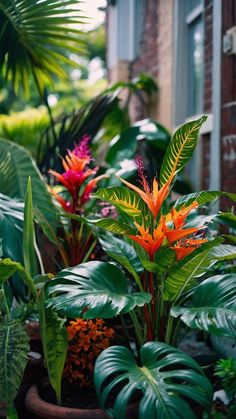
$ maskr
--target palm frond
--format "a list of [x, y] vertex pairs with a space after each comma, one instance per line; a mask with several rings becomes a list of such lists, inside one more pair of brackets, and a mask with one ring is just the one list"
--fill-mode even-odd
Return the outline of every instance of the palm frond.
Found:
[[78, 26], [82, 23], [83, 19], [78, 8], [79, 1], [70, 0], [0, 0], [0, 71], [5, 74], [6, 79], [11, 80], [15, 91], [18, 92], [21, 85], [28, 96], [29, 94], [29, 78], [32, 74], [39, 91], [42, 95], [45, 87], [48, 83], [52, 83], [54, 76], [66, 77], [66, 74], [61, 65], [62, 62], [68, 62], [74, 64], [67, 55], [71, 52], [82, 53], [83, 36]]

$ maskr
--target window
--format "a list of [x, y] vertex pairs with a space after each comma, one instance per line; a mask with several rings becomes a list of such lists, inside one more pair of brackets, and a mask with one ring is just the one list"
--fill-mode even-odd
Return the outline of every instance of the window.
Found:
[[[188, 119], [192, 119], [197, 115], [202, 114], [203, 110], [203, 73], [204, 69], [203, 62], [203, 0], [175, 0], [174, 43], [174, 68], [173, 72], [174, 84], [174, 90], [173, 117], [174, 125], [177, 126], [183, 123]], [[194, 188], [198, 190], [200, 188], [201, 160], [201, 143], [199, 142], [198, 147], [187, 167], [187, 171]]]
[[186, 118], [202, 113], [203, 107], [203, 22], [203, 7], [202, 0], [177, 0], [175, 4], [175, 55], [174, 60], [175, 64], [174, 68], [175, 88], [175, 100], [174, 119], [175, 125], [182, 124]]

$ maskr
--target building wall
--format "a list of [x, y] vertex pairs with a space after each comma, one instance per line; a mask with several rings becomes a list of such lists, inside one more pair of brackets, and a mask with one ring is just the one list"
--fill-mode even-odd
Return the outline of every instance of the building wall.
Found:
[[[174, 75], [174, 27], [175, 23], [174, 19], [176, 0], [144, 0], [142, 28], [138, 55], [134, 58], [121, 62], [114, 68], [110, 70], [112, 74], [111, 81], [117, 81], [123, 79], [131, 79], [141, 72], [147, 73], [156, 80], [158, 87], [158, 94], [153, 103], [150, 115], [169, 128], [174, 129], [174, 119], [172, 114], [174, 95], [173, 85]], [[236, 55], [227, 55], [221, 52], [221, 83], [220, 114], [221, 118], [220, 125], [220, 144], [216, 142], [214, 127], [218, 124], [213, 115], [213, 124], [209, 132], [202, 135], [200, 155], [201, 165], [201, 171], [200, 188], [207, 189], [212, 188], [215, 170], [214, 166], [215, 162], [211, 159], [212, 151], [218, 147], [218, 156], [220, 156], [220, 180], [219, 189], [236, 193], [236, 72]], [[215, 6], [219, 5], [218, 0], [204, 0], [203, 4], [204, 14], [204, 84], [203, 107], [204, 113], [212, 115], [214, 111], [216, 102], [213, 90], [213, 80], [215, 76], [213, 65], [213, 56], [215, 41], [215, 25], [213, 28]], [[227, 29], [236, 25], [236, 0], [222, 0], [222, 28], [218, 27], [223, 36]], [[137, 120], [147, 116], [139, 101], [133, 101], [133, 119]], [[221, 203], [221, 207], [225, 209], [233, 203], [224, 198]]]
[[[205, 0], [204, 3], [204, 86], [203, 105], [204, 113], [208, 114], [212, 114], [212, 75], [213, 67], [212, 69], [213, 53], [213, 0]], [[202, 136], [201, 140], [202, 144], [202, 148], [201, 150], [202, 154], [201, 158], [202, 162], [201, 181], [201, 189], [209, 189], [210, 181], [210, 146], [211, 136], [209, 133]]]
[[[227, 55], [222, 53], [222, 66], [221, 71], [222, 73], [221, 78], [222, 82], [221, 87], [221, 190], [228, 191], [236, 193], [236, 55]], [[224, 0], [222, 10], [222, 33], [224, 34], [227, 29], [236, 25], [236, 4], [235, 0]], [[225, 210], [232, 206], [232, 202], [224, 198], [222, 201], [222, 208]]]

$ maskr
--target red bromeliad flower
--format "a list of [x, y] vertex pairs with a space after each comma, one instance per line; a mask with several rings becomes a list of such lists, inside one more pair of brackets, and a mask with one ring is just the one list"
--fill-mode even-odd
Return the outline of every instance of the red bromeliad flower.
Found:
[[93, 169], [88, 168], [89, 163], [92, 161], [91, 155], [88, 143], [89, 143], [90, 137], [85, 135], [80, 142], [72, 151], [68, 150], [68, 153], [62, 161], [64, 173], [59, 173], [53, 170], [48, 170], [59, 182], [63, 184], [70, 194], [73, 202], [67, 201], [54, 191], [51, 189], [52, 193], [64, 210], [71, 213], [75, 213], [80, 211], [82, 206], [89, 200], [90, 196], [98, 181], [104, 177], [104, 175], [98, 176], [89, 181], [85, 186], [86, 179], [96, 174], [98, 170], [98, 166]]
[[152, 235], [149, 231], [149, 229], [145, 229], [144, 226], [140, 226], [138, 223], [134, 223], [138, 230], [139, 234], [137, 235], [129, 235], [128, 237], [139, 244], [139, 245], [143, 247], [148, 254], [151, 261], [153, 259], [154, 255], [161, 246], [164, 239], [165, 235], [163, 228], [164, 224], [164, 219], [162, 218], [158, 226], [154, 229]]

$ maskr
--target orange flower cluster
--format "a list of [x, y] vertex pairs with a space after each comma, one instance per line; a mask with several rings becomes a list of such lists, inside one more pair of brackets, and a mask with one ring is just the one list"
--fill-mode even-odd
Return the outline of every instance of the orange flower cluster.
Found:
[[110, 342], [115, 333], [113, 329], [107, 327], [102, 319], [91, 320], [77, 319], [70, 322], [68, 326], [67, 325], [68, 339], [69, 343], [67, 357], [64, 370], [64, 375], [69, 381], [77, 384], [81, 387], [85, 387], [91, 385], [92, 382], [94, 365], [97, 357], [103, 350], [110, 346]]

